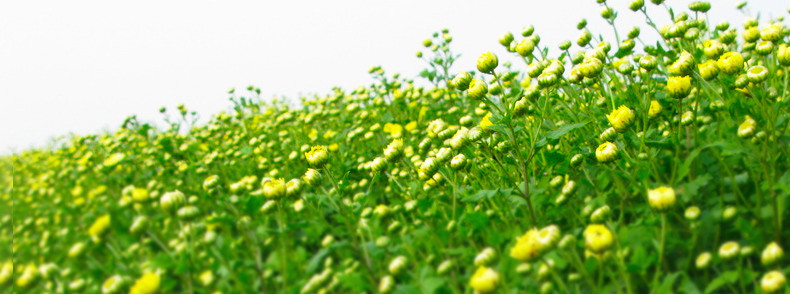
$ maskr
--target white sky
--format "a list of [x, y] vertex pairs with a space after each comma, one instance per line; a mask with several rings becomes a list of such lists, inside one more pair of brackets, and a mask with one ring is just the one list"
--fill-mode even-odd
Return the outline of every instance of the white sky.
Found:
[[[497, 42], [498, 36], [510, 30], [518, 37], [522, 27], [532, 23], [542, 38], [541, 43], [555, 49], [561, 40], [576, 40], [576, 22], [586, 17], [594, 34], [612, 35], [599, 15], [600, 9], [594, 0], [514, 1], [377, 1], [373, 0], [335, 1], [11, 1], [0, 2], [0, 153], [5, 154], [34, 146], [44, 146], [52, 137], [71, 133], [88, 134], [117, 128], [126, 116], [136, 114], [141, 121], [161, 123], [158, 107], [167, 106], [172, 112], [179, 102], [200, 113], [203, 120], [230, 106], [226, 92], [231, 87], [242, 88], [252, 84], [262, 89], [263, 98], [275, 95], [296, 98], [301, 94], [328, 93], [334, 85], [350, 89], [373, 82], [366, 70], [374, 65], [382, 65], [388, 73], [398, 72], [414, 78], [426, 64], [415, 57], [415, 51], [423, 49], [420, 42], [436, 31], [447, 27], [454, 38], [451, 48], [464, 56], [456, 63], [455, 71], [475, 69], [474, 62], [480, 53], [491, 50], [503, 60], [511, 60]], [[623, 36], [633, 24], [641, 25], [644, 38], [655, 38], [655, 33], [647, 28], [641, 16], [626, 9], [629, 1], [611, 0], [621, 14], [617, 21]], [[763, 18], [786, 15], [790, 0], [754, 0], [748, 5], [752, 13], [761, 13]], [[713, 23], [725, 20], [740, 25], [744, 17], [734, 8], [736, 1], [716, 1], [711, 12]], [[667, 22], [667, 12], [647, 2], [649, 14], [661, 25]], [[685, 10], [690, 1], [668, 0], [676, 10]]]

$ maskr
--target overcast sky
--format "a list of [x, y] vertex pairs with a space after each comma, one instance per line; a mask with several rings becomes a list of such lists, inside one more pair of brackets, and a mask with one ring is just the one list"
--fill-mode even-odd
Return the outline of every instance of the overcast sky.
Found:
[[[594, 34], [612, 35], [599, 15], [600, 8], [594, 0], [516, 1], [377, 1], [373, 0], [341, 1], [25, 1], [0, 2], [0, 152], [4, 154], [33, 146], [44, 146], [52, 137], [71, 133], [88, 134], [117, 128], [128, 115], [136, 114], [142, 121], [162, 123], [158, 110], [162, 105], [172, 109], [179, 103], [199, 112], [204, 119], [230, 106], [226, 92], [231, 87], [242, 88], [252, 84], [259, 87], [264, 97], [283, 96], [295, 98], [308, 93], [328, 93], [334, 85], [350, 89], [373, 82], [366, 70], [374, 65], [381, 65], [390, 73], [398, 72], [413, 78], [426, 65], [414, 55], [423, 40], [442, 28], [448, 28], [454, 38], [451, 48], [462, 55], [454, 71], [475, 69], [474, 62], [480, 53], [491, 50], [505, 60], [510, 60], [496, 38], [509, 30], [517, 35], [524, 26], [533, 24], [542, 38], [542, 44], [555, 48], [560, 41], [577, 39], [576, 22], [586, 17]], [[626, 8], [630, 1], [611, 1], [621, 14], [617, 22], [623, 32], [635, 24], [641, 25], [644, 38], [655, 38], [655, 33], [646, 28], [642, 17]], [[753, 14], [761, 13], [763, 18], [786, 15], [790, 1], [784, 0], [751, 1], [748, 6]], [[735, 24], [742, 24], [743, 16], [734, 8], [736, 1], [716, 1], [711, 12], [713, 23], [728, 20]], [[662, 24], [669, 20], [663, 8], [646, 4], [653, 19]], [[690, 1], [668, 0], [669, 5], [684, 11]]]

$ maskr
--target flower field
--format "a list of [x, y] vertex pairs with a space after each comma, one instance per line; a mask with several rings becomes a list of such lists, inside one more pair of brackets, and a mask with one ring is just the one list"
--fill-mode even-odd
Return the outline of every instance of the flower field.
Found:
[[[598, 0], [615, 39], [605, 41], [580, 20], [575, 40], [546, 45], [532, 26], [497, 39], [519, 63], [501, 62], [493, 52], [480, 53], [476, 68], [452, 67], [459, 55], [451, 50], [452, 36], [445, 29], [426, 39], [417, 55], [428, 64], [419, 77], [404, 77], [374, 66], [370, 71], [374, 84], [291, 101], [261, 99], [258, 87], [229, 91], [233, 111], [221, 112], [202, 125], [185, 106], [162, 111], [166, 126], [158, 128], [130, 117], [112, 133], [72, 137], [53, 148], [31, 149], [3, 158], [0, 195], [0, 293], [694, 293], [790, 293], [786, 283], [790, 262], [784, 253], [790, 243], [790, 53], [790, 30], [781, 19], [750, 18], [743, 23], [708, 23], [709, 2], [694, 2], [686, 7], [670, 7], [661, 0], [633, 1], [629, 10], [617, 11]], [[627, 12], [644, 16], [646, 27], [662, 37], [650, 44], [636, 28], [624, 32], [616, 17]], [[653, 23], [650, 16], [669, 13], [673, 23]]]

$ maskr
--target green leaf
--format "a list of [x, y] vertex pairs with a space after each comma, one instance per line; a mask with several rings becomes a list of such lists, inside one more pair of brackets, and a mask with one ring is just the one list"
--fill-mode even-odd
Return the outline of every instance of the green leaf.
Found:
[[308, 275], [312, 274], [317, 270], [324, 258], [329, 252], [328, 248], [323, 248], [325, 249], [322, 249], [316, 254], [311, 258], [306, 268], [306, 272]]
[[739, 275], [737, 271], [728, 271], [721, 274], [708, 284], [708, 285], [705, 289], [704, 293], [711, 293], [726, 285], [731, 284], [738, 280]]
[[572, 130], [580, 128], [586, 125], [589, 122], [581, 122], [583, 123], [568, 124], [560, 127], [547, 133], [547, 138], [554, 140], [558, 139]]
[[492, 198], [497, 192], [497, 190], [481, 190], [475, 194], [464, 197], [461, 201], [464, 202], [475, 202], [480, 200], [483, 198]]
[[427, 294], [433, 293], [445, 283], [445, 281], [443, 278], [435, 277], [432, 277], [422, 280], [420, 287], [421, 285], [421, 293], [429, 293]]

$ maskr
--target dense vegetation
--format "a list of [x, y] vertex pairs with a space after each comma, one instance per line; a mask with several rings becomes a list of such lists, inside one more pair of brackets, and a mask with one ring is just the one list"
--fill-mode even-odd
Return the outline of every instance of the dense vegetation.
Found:
[[[61, 293], [234, 293], [257, 292], [300, 293], [552, 293], [788, 292], [785, 282], [790, 266], [782, 251], [790, 241], [790, 222], [786, 214], [790, 199], [789, 30], [780, 19], [747, 21], [742, 25], [706, 22], [710, 3], [694, 2], [686, 9], [672, 10], [658, 0], [632, 2], [630, 11], [615, 12], [601, 0], [602, 16], [614, 29], [618, 13], [642, 13], [663, 39], [646, 46], [637, 27], [608, 41], [593, 37], [582, 20], [577, 41], [561, 43], [554, 57], [531, 26], [498, 39], [522, 64], [501, 63], [490, 51], [479, 56], [476, 71], [457, 71], [451, 66], [459, 56], [450, 50], [452, 38], [447, 29], [424, 41], [425, 50], [417, 54], [430, 65], [421, 75], [428, 87], [375, 66], [370, 72], [376, 82], [353, 90], [335, 89], [327, 95], [301, 99], [301, 105], [259, 98], [260, 89], [230, 90], [233, 111], [219, 114], [204, 124], [194, 124], [195, 115], [182, 106], [175, 112], [162, 109], [168, 125], [159, 130], [130, 116], [115, 133], [73, 137], [53, 148], [22, 151], [3, 161], [2, 190], [0, 241], [0, 265], [0, 292]], [[670, 13], [673, 24], [653, 24], [650, 14]]]

